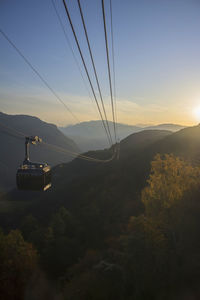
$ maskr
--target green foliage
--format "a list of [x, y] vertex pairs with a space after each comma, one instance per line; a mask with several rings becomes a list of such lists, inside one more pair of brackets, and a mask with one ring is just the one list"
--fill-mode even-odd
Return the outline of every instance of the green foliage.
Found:
[[49, 227], [45, 230], [43, 240], [43, 248], [41, 251], [41, 262], [43, 266], [50, 276], [54, 278], [58, 278], [64, 276], [68, 267], [72, 264], [77, 260], [77, 256], [79, 252], [78, 241], [73, 237], [76, 233], [77, 229], [75, 227], [75, 223], [72, 216], [70, 214], [64, 207], [61, 207], [57, 213], [53, 215]]
[[30, 235], [35, 231], [38, 229], [38, 223], [36, 219], [31, 215], [27, 215], [29, 216], [26, 216], [22, 222], [22, 224], [20, 228], [22, 232], [24, 238], [28, 240], [30, 239], [31, 241], [31, 239]]
[[88, 250], [83, 258], [79, 262], [79, 263], [73, 266], [68, 272], [71, 279], [70, 282], [66, 285], [64, 294], [66, 299], [72, 299], [70, 300], [81, 299], [85, 300], [90, 299], [103, 300], [116, 299], [120, 300], [124, 299], [123, 296], [124, 289], [123, 288], [124, 283], [123, 280], [123, 276], [121, 268], [118, 265], [102, 259], [102, 253], [94, 250]]
[[33, 274], [35, 269], [37, 265], [37, 253], [34, 249], [31, 244], [25, 242], [19, 230], [10, 231], [8, 235], [4, 235], [2, 231], [0, 234], [0, 291], [1, 299], [7, 300], [8, 299], [23, 299], [24, 290], [28, 282]]
[[152, 220], [142, 215], [138, 217], [132, 217], [128, 225], [128, 229], [126, 235], [121, 236], [120, 243], [123, 250], [123, 267], [125, 271], [126, 281], [126, 287], [127, 297], [131, 295], [135, 299], [153, 299], [154, 293], [156, 289], [160, 289], [165, 283], [165, 277], [167, 269], [167, 241], [164, 235], [157, 227]]
[[127, 233], [121, 237], [120, 243], [123, 250], [124, 262], [124, 267], [127, 278], [127, 292], [135, 299], [155, 299], [155, 297], [166, 299], [172, 299], [174, 292], [178, 295], [185, 285], [190, 285], [191, 280], [195, 284], [200, 269], [200, 265], [198, 262], [200, 258], [200, 244], [198, 243], [199, 227], [200, 223], [199, 218], [199, 201], [199, 197], [197, 198], [200, 186], [200, 171], [198, 167], [193, 167], [187, 163], [172, 155], [165, 155], [162, 159], [161, 155], [157, 155], [152, 163], [152, 168], [148, 186], [142, 191], [142, 198], [145, 208], [145, 215], [130, 218]]
[[[59, 186], [51, 193], [46, 193], [34, 204], [30, 206], [28, 211], [19, 222], [24, 239], [34, 245], [38, 249], [40, 266], [63, 293], [64, 299], [69, 300], [83, 299], [88, 300], [125, 300], [164, 300], [179, 299], [179, 295], [183, 288], [195, 289], [199, 280], [200, 268], [200, 245], [199, 241], [200, 227], [200, 203], [199, 199], [200, 181], [200, 169], [171, 154], [157, 155], [152, 162], [149, 178], [146, 182], [151, 160], [156, 149], [153, 144], [151, 151], [138, 153], [134, 146], [130, 149], [128, 158], [124, 158], [120, 161], [103, 167], [84, 162], [79, 163], [77, 160], [71, 164], [62, 167], [61, 178], [57, 177]], [[80, 178], [67, 183], [65, 169], [73, 170], [75, 165], [74, 173], [79, 171]], [[0, 233], [1, 240], [5, 241], [5, 235]], [[7, 273], [4, 269], [0, 269], [0, 274]], [[8, 250], [8, 256], [13, 256]], [[24, 259], [21, 255], [19, 261]], [[148, 144], [153, 140], [149, 139]]]
[[184, 193], [197, 187], [200, 183], [200, 168], [194, 167], [177, 157], [168, 154], [164, 155], [163, 160], [158, 153], [152, 163], [152, 167], [150, 177], [148, 181], [148, 186], [143, 190], [142, 195], [142, 201], [145, 206], [146, 215], [154, 217], [158, 216], [163, 210], [168, 209], [176, 205], [183, 197]]

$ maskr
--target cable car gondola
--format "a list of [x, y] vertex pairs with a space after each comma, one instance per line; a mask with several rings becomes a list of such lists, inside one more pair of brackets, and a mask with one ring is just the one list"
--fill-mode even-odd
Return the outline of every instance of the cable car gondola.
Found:
[[27, 190], [44, 191], [50, 188], [51, 186], [51, 167], [45, 163], [35, 163], [30, 161], [29, 158], [29, 144], [35, 144], [38, 142], [42, 142], [40, 138], [36, 136], [32, 137], [33, 136], [29, 137], [25, 137], [25, 159], [22, 165], [18, 168], [16, 176], [17, 186], [19, 190]]

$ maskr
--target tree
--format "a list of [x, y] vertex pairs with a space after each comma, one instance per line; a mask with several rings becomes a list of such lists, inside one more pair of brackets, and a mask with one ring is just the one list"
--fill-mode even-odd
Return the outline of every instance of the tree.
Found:
[[[175, 288], [181, 290], [185, 286], [190, 286], [191, 278], [193, 283], [197, 280], [200, 269], [199, 261], [200, 257], [199, 230], [199, 198], [200, 176], [200, 168], [192, 166], [188, 163], [175, 156], [166, 154], [162, 158], [158, 153], [152, 163], [152, 167], [150, 177], [147, 185], [142, 192], [142, 199], [145, 209], [145, 214], [138, 217], [131, 217], [128, 226], [128, 230], [126, 234], [121, 237], [121, 243], [124, 254], [124, 267], [128, 283], [127, 288], [128, 296], [138, 299], [152, 299], [159, 298], [171, 299], [173, 294], [174, 282], [176, 282]], [[129, 279], [132, 278], [132, 283]]]
[[191, 166], [190, 164], [171, 154], [166, 154], [162, 157], [158, 153], [152, 163], [151, 173], [148, 182], [148, 186], [143, 190], [142, 195], [142, 201], [145, 206], [145, 212], [147, 216], [153, 217], [157, 218], [163, 211], [171, 208], [176, 206], [186, 192], [197, 187], [200, 183], [200, 168]]
[[154, 299], [155, 291], [161, 289], [165, 284], [167, 268], [167, 240], [163, 233], [157, 227], [153, 220], [142, 215], [137, 217], [131, 217], [128, 226], [127, 233], [121, 236], [120, 241], [122, 252], [122, 263], [126, 280], [125, 279], [126, 285], [125, 289], [126, 293], [124, 297], [126, 299], [146, 299]]
[[36, 219], [37, 218], [35, 218], [31, 215], [27, 215], [23, 220], [20, 228], [22, 232], [23, 236], [26, 240], [29, 240], [30, 239], [30, 235], [35, 231], [38, 230], [38, 223]]
[[7, 236], [2, 231], [0, 234], [0, 291], [1, 299], [7, 300], [8, 299], [19, 300], [23, 300], [24, 291], [27, 284], [33, 274], [35, 269], [37, 265], [37, 252], [30, 243], [25, 242], [19, 230], [11, 230]]
[[51, 220], [50, 225], [46, 230], [44, 236], [44, 246], [41, 252], [41, 261], [43, 266], [48, 273], [54, 278], [58, 278], [64, 276], [68, 267], [72, 265], [77, 259], [79, 251], [78, 242], [74, 236], [77, 230], [73, 219], [70, 213], [62, 206], [58, 211], [58, 212], [53, 215]]

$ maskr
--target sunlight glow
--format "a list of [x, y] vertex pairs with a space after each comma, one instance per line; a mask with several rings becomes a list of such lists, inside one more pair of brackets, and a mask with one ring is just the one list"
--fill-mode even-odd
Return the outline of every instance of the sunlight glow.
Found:
[[193, 111], [193, 113], [195, 117], [196, 120], [199, 121], [200, 121], [200, 106], [196, 107], [195, 107]]

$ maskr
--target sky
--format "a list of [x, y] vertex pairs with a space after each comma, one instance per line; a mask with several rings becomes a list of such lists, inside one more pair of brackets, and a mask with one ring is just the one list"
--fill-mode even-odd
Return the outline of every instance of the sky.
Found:
[[[121, 123], [134, 124], [144, 124], [177, 123], [185, 125], [192, 125], [200, 122], [200, 0], [112, 0], [116, 81], [117, 120]], [[77, 119], [81, 121], [97, 120], [99, 117], [81, 61], [61, 0], [54, 0], [75, 56], [75, 60], [69, 45], [66, 40], [52, 4], [52, 0], [0, 0], [0, 27], [27, 58], [75, 115], [76, 120], [46, 87], [0, 33], [0, 111], [10, 114], [25, 114], [37, 116], [45, 121], [54, 123], [60, 126], [77, 123]], [[101, 8], [101, 0], [81, 0], [83, 11], [101, 87], [108, 119], [112, 120], [111, 108], [102, 15]], [[91, 77], [98, 95], [79, 12], [76, 0], [66, 0]], [[110, 54], [111, 56], [110, 12], [109, 1], [105, 0], [105, 5]]]

